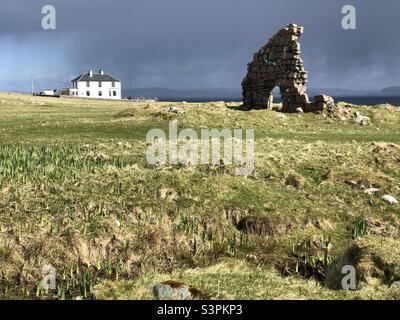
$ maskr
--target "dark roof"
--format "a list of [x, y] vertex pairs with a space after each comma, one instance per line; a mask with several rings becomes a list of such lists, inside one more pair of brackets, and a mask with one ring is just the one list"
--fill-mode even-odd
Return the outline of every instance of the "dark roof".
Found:
[[112, 81], [119, 82], [121, 81], [113, 77], [108, 74], [104, 73], [104, 74], [97, 73], [93, 73], [93, 76], [91, 77], [89, 76], [89, 72], [88, 72], [86, 73], [85, 73], [72, 80], [71, 82], [84, 81], [93, 81], [98, 82], [102, 81], [103, 82], [108, 81], [108, 82]]

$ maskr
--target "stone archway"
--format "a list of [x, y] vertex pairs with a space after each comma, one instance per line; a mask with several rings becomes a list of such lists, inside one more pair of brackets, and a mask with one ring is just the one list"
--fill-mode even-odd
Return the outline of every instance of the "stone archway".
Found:
[[255, 54], [252, 62], [248, 66], [248, 72], [242, 83], [243, 93], [243, 104], [245, 108], [254, 109], [269, 108], [272, 104], [272, 91], [275, 86], [279, 86], [282, 99], [282, 111], [289, 112], [296, 112], [299, 107], [306, 111], [313, 111], [306, 92], [307, 74], [300, 56], [301, 52], [299, 38], [304, 31], [304, 27], [293, 24], [289, 24], [277, 33]]

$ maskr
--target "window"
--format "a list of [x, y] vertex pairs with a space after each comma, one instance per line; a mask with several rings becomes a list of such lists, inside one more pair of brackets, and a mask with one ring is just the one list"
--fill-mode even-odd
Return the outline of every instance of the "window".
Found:
[[87, 81], [86, 84], [87, 87], [90, 87], [90, 81]]
[[113, 95], [114, 97], [118, 94], [117, 93], [116, 91], [113, 91]]
[[86, 94], [88, 96], [90, 96], [90, 91], [87, 91]]
[[100, 90], [98, 95], [101, 96], [102, 96], [102, 90], [101, 92]]
[[115, 87], [115, 81], [112, 81], [112, 87]]
[[98, 83], [98, 87], [101, 88], [102, 86], [102, 82], [100, 80]]

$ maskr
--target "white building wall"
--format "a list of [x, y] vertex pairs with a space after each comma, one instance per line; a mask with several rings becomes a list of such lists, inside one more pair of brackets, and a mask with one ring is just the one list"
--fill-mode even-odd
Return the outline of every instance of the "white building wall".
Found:
[[45, 94], [43, 95], [49, 96], [53, 96], [55, 95], [54, 90], [49, 89], [45, 89], [43, 93]]
[[99, 82], [95, 81], [85, 82], [87, 81], [77, 81], [77, 90], [73, 89], [69, 92], [77, 92], [77, 97], [89, 98], [104, 99], [122, 99], [121, 92], [121, 82], [114, 82], [114, 87], [112, 86], [112, 82], [101, 82], [101, 87], [99, 86]]

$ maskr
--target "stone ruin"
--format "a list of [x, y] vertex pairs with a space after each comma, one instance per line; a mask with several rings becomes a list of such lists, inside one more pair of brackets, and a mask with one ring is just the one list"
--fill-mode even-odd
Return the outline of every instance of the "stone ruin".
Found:
[[271, 108], [273, 99], [272, 92], [275, 86], [279, 86], [282, 99], [282, 112], [315, 112], [322, 111], [334, 105], [333, 99], [329, 96], [321, 95], [315, 97], [315, 103], [311, 103], [306, 92], [306, 86], [308, 75], [304, 67], [303, 62], [300, 56], [301, 52], [299, 38], [304, 31], [304, 27], [293, 24], [289, 24], [273, 36], [254, 56], [253, 60], [248, 66], [248, 72], [242, 83], [243, 93], [243, 106], [247, 109], [260, 109]]

